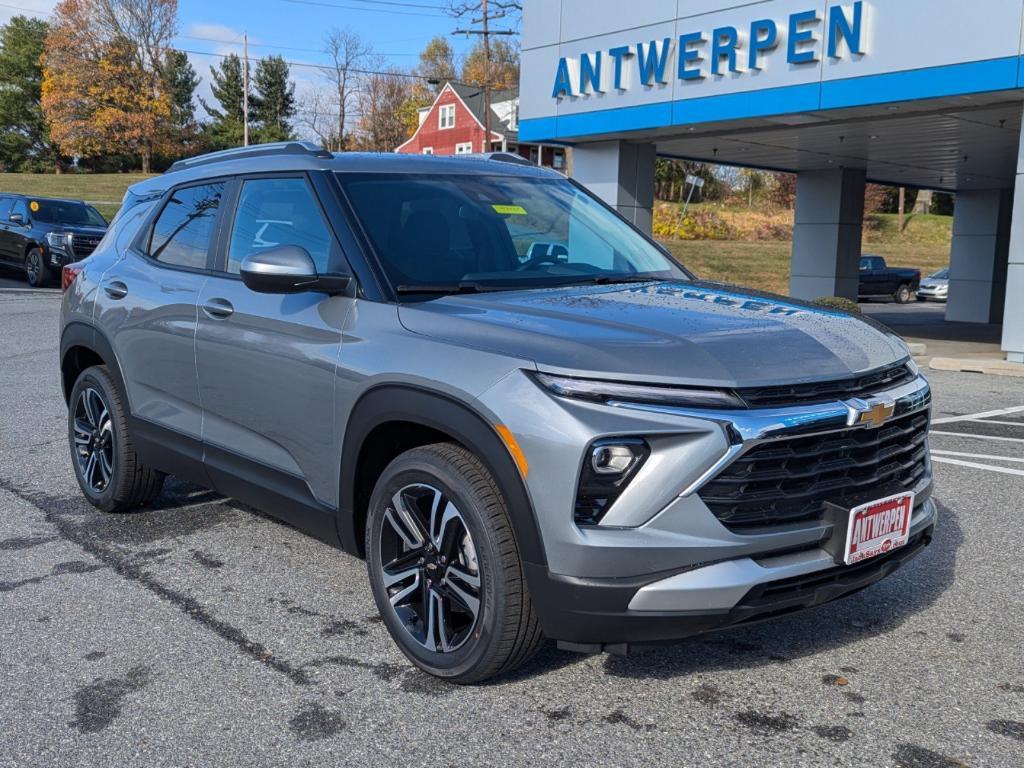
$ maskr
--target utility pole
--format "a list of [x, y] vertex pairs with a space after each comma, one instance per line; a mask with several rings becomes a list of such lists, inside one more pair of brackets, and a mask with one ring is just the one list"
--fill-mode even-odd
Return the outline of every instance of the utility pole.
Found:
[[484, 80], [482, 87], [484, 98], [484, 119], [485, 139], [484, 152], [489, 152], [492, 138], [491, 91], [491, 56], [490, 39], [491, 35], [502, 35], [509, 36], [515, 34], [512, 30], [499, 29], [495, 30], [490, 27], [490, 22], [506, 17], [503, 11], [490, 16], [488, 5], [489, 0], [480, 0], [481, 19], [472, 19], [472, 24], [481, 24], [481, 29], [458, 29], [452, 34], [481, 35], [483, 39], [484, 55]]
[[247, 37], [247, 31], [244, 35], [243, 82], [243, 146], [249, 146], [249, 63]]

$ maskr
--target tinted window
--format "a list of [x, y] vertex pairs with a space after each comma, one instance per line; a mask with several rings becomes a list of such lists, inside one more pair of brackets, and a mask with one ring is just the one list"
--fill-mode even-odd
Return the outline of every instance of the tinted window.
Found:
[[455, 175], [425, 176], [375, 174], [363, 176], [347, 175], [340, 178], [393, 285], [406, 288], [468, 281], [502, 288], [553, 285], [636, 277], [686, 279], [688, 275], [656, 247], [590, 195], [565, 180], [506, 176]]
[[243, 182], [230, 241], [227, 272], [237, 274], [242, 260], [249, 255], [266, 249], [284, 245], [301, 246], [311, 255], [320, 274], [334, 271], [331, 262], [331, 237], [320, 211], [316, 200], [304, 179], [256, 179]]
[[16, 200], [12, 208], [11, 214], [20, 214], [25, 222], [29, 222], [29, 216], [28, 207], [24, 200]]
[[208, 252], [224, 188], [223, 182], [175, 190], [154, 225], [149, 251], [151, 257], [167, 264], [201, 269], [206, 267]]
[[13, 202], [12, 198], [7, 197], [5, 198], [0, 198], [0, 221], [4, 222], [8, 221]]
[[32, 201], [33, 219], [42, 222], [47, 223], [106, 227], [106, 220], [92, 207], [83, 203], [70, 201], [40, 199]]

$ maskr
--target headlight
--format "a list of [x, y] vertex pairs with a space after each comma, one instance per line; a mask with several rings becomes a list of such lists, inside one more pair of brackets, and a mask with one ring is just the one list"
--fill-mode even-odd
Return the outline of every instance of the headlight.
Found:
[[66, 250], [69, 254], [73, 251], [71, 246], [72, 234], [51, 232], [46, 235], [47, 244], [52, 248]]
[[747, 406], [735, 393], [727, 390], [633, 384], [569, 377], [539, 373], [534, 376], [542, 386], [559, 396], [603, 403], [615, 401], [663, 405], [687, 408], [743, 409]]

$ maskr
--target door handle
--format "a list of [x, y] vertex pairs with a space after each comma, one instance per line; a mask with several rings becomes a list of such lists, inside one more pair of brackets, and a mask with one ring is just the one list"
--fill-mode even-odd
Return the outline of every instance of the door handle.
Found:
[[112, 299], [119, 300], [125, 298], [128, 294], [128, 289], [125, 283], [118, 280], [114, 280], [104, 286], [104, 292]]
[[212, 318], [219, 319], [225, 319], [232, 315], [234, 310], [232, 305], [228, 300], [221, 298], [211, 298], [205, 302], [202, 306], [203, 311]]

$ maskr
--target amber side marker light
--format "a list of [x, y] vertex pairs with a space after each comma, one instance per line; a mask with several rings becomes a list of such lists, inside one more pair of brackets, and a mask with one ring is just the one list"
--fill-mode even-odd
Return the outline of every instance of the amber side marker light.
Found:
[[529, 466], [526, 457], [513, 434], [505, 425], [498, 424], [493, 425], [513, 458], [524, 479], [528, 476]]

